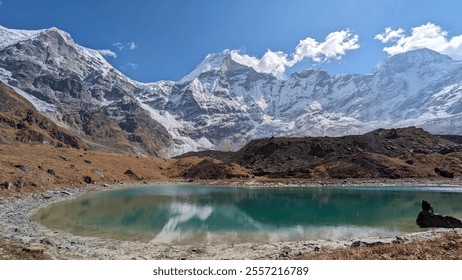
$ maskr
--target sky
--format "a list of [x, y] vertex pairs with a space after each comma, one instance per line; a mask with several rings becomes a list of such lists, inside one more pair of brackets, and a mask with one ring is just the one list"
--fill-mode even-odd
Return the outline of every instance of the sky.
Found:
[[75, 42], [86, 47], [99, 50], [112, 65], [131, 78], [143, 82], [153, 82], [161, 80], [179, 80], [193, 70], [210, 53], [230, 52], [235, 61], [253, 67], [257, 72], [270, 73], [283, 79], [295, 71], [311, 68], [323, 68], [331, 74], [368, 74], [379, 61], [391, 55], [414, 49], [426, 47], [450, 56], [455, 59], [462, 59], [462, 1], [454, 0], [381, 0], [164, 0], [0, 0], [0, 25], [7, 28], [32, 30], [56, 27], [70, 33]]

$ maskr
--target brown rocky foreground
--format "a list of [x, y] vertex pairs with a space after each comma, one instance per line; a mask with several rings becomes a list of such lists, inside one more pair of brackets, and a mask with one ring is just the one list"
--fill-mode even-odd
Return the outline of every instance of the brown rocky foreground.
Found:
[[[172, 159], [139, 156], [63, 145], [18, 142], [0, 145], [0, 207], [7, 206], [16, 201], [39, 203], [34, 205], [30, 204], [28, 210], [44, 206], [43, 201], [51, 201], [54, 196], [69, 196], [69, 186], [74, 190], [97, 191], [116, 185], [122, 187], [157, 182], [185, 182], [192, 181], [196, 183], [234, 185], [368, 185], [372, 184], [387, 185], [442, 185], [461, 186], [461, 153], [457, 141], [431, 135], [420, 129], [409, 128], [396, 130], [379, 130], [365, 136], [355, 136], [339, 138], [299, 138], [265, 139], [254, 141], [238, 152], [204, 152], [185, 155]], [[234, 258], [267, 258], [284, 259], [293, 258], [326, 259], [334, 258], [341, 259], [462, 259], [460, 231], [449, 235], [426, 235], [423, 241], [420, 237], [400, 242], [389, 241], [380, 243], [371, 240], [372, 247], [362, 242], [355, 248], [352, 240], [327, 243], [247, 244], [240, 247], [189, 248], [163, 247], [151, 247], [152, 252], [168, 252], [144, 257], [149, 258], [218, 258], [221, 251]], [[71, 240], [75, 237], [61, 237], [56, 240], [40, 239], [38, 244], [14, 238], [14, 228], [0, 239], [0, 259], [24, 259], [75, 258], [110, 258], [120, 259], [133, 258], [132, 245], [122, 244], [116, 245], [128, 248], [109, 256], [106, 251], [98, 253], [90, 253], [98, 248], [110, 248], [115, 241], [98, 241], [97, 246], [80, 245], [81, 254], [69, 254], [66, 250], [77, 244], [95, 241], [70, 242], [71, 246], [56, 248], [57, 244]], [[18, 227], [18, 231], [35, 232], [34, 228], [25, 230]], [[21, 223], [27, 228], [29, 223], [23, 219]], [[20, 208], [15, 213], [28, 214]], [[19, 225], [14, 216], [11, 224]], [[135, 251], [145, 245], [138, 244]]]

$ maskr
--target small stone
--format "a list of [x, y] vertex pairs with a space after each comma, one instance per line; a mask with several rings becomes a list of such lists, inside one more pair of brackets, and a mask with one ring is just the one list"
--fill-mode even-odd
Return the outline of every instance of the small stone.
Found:
[[95, 181], [89, 176], [84, 176], [83, 179], [84, 182], [88, 184], [93, 184]]
[[26, 178], [22, 177], [16, 182], [15, 181], [15, 185], [18, 189], [24, 187], [25, 183], [25, 179]]
[[69, 159], [63, 156], [59, 156], [62, 160], [67, 161], [71, 161]]
[[56, 174], [54, 169], [49, 168], [47, 171], [47, 173], [52, 174], [50, 175], [55, 175]]
[[29, 173], [30, 171], [30, 169], [26, 166], [22, 164], [15, 164], [14, 167], [17, 168], [26, 173]]
[[0, 183], [0, 187], [6, 190], [8, 190], [12, 187], [12, 183], [10, 182], [5, 182], [1, 184]]
[[52, 198], [52, 194], [44, 193], [46, 194], [42, 194], [42, 198], [47, 199], [48, 199]]
[[53, 245], [53, 243], [46, 237], [44, 238], [39, 242], [42, 244], [49, 245]]

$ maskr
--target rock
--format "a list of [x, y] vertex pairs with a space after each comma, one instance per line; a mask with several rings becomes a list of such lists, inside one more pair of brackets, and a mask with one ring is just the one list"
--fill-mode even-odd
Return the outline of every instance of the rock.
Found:
[[59, 156], [62, 160], [67, 161], [71, 161], [69, 159], [63, 156]]
[[48, 173], [52, 175], [55, 175], [55, 170], [50, 168], [47, 170], [47, 174]]
[[88, 184], [93, 184], [96, 182], [89, 176], [84, 176], [83, 179], [84, 182]]
[[435, 168], [434, 171], [440, 176], [447, 178], [454, 178], [454, 172], [451, 172], [443, 169], [437, 168]]
[[26, 173], [29, 173], [30, 171], [30, 169], [26, 166], [22, 164], [17, 164], [13, 165], [14, 167], [19, 169]]
[[103, 172], [101, 170], [95, 169], [93, 171], [96, 176], [100, 178], [104, 178], [105, 177]]
[[137, 175], [133, 170], [129, 169], [128, 169], [124, 174], [131, 178], [132, 179], [140, 181], [143, 179]]
[[7, 190], [11, 188], [12, 187], [12, 183], [10, 182], [2, 182], [4, 183], [0, 184], [0, 187]]
[[49, 199], [52, 198], [53, 195], [48, 193], [45, 193], [40, 196], [45, 199]]
[[24, 187], [25, 183], [25, 179], [24, 177], [20, 177], [20, 179], [16, 182], [15, 183], [16, 188], [19, 188], [17, 189]]
[[53, 245], [53, 243], [46, 237], [44, 238], [39, 242], [42, 244], [49, 245]]
[[103, 187], [106, 188], [111, 187], [107, 184], [103, 184]]
[[70, 192], [64, 191], [60, 191], [61, 194], [70, 196], [72, 194]]
[[91, 164], [93, 162], [89, 160], [84, 160], [84, 163]]
[[349, 246], [353, 248], [364, 247], [372, 247], [380, 245], [383, 245], [384, 243], [379, 241], [373, 242], [355, 241]]
[[422, 211], [418, 215], [416, 221], [417, 225], [423, 228], [437, 227], [444, 228], [462, 228], [462, 221], [456, 218], [449, 216], [443, 216], [436, 214], [434, 214], [433, 209], [428, 201], [422, 200]]

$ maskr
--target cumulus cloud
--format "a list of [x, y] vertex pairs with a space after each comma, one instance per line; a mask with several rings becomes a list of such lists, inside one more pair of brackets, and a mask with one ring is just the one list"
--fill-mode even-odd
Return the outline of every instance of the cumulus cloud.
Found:
[[375, 36], [375, 39], [380, 41], [383, 43], [388, 43], [389, 41], [393, 41], [395, 40], [403, 37], [404, 30], [400, 28], [396, 30], [392, 30], [391, 27], [387, 27], [384, 32]]
[[407, 36], [404, 30], [400, 28], [395, 30], [389, 27], [386, 28], [384, 32], [375, 36], [375, 38], [383, 43], [393, 43], [392, 45], [384, 48], [383, 50], [389, 54], [393, 55], [416, 49], [427, 48], [449, 56], [455, 59], [462, 60], [462, 35], [459, 35], [451, 37], [448, 36], [448, 32], [444, 30], [439, 26], [429, 22], [425, 24], [417, 27], [411, 28], [411, 33]]
[[97, 50], [101, 55], [109, 57], [117, 58], [117, 54], [112, 51], [108, 49], [99, 49], [101, 50]]
[[239, 63], [253, 68], [257, 72], [273, 74], [277, 77], [282, 77], [287, 69], [304, 60], [305, 59], [310, 59], [317, 63], [325, 62], [331, 59], [340, 59], [345, 55], [347, 51], [356, 49], [360, 47], [358, 43], [359, 37], [353, 34], [347, 29], [330, 33], [325, 39], [325, 40], [321, 42], [309, 37], [299, 41], [299, 43], [292, 54], [287, 54], [283, 52], [269, 50], [260, 58], [253, 57], [245, 54], [242, 54], [238, 51], [231, 51], [231, 55], [234, 60]]

